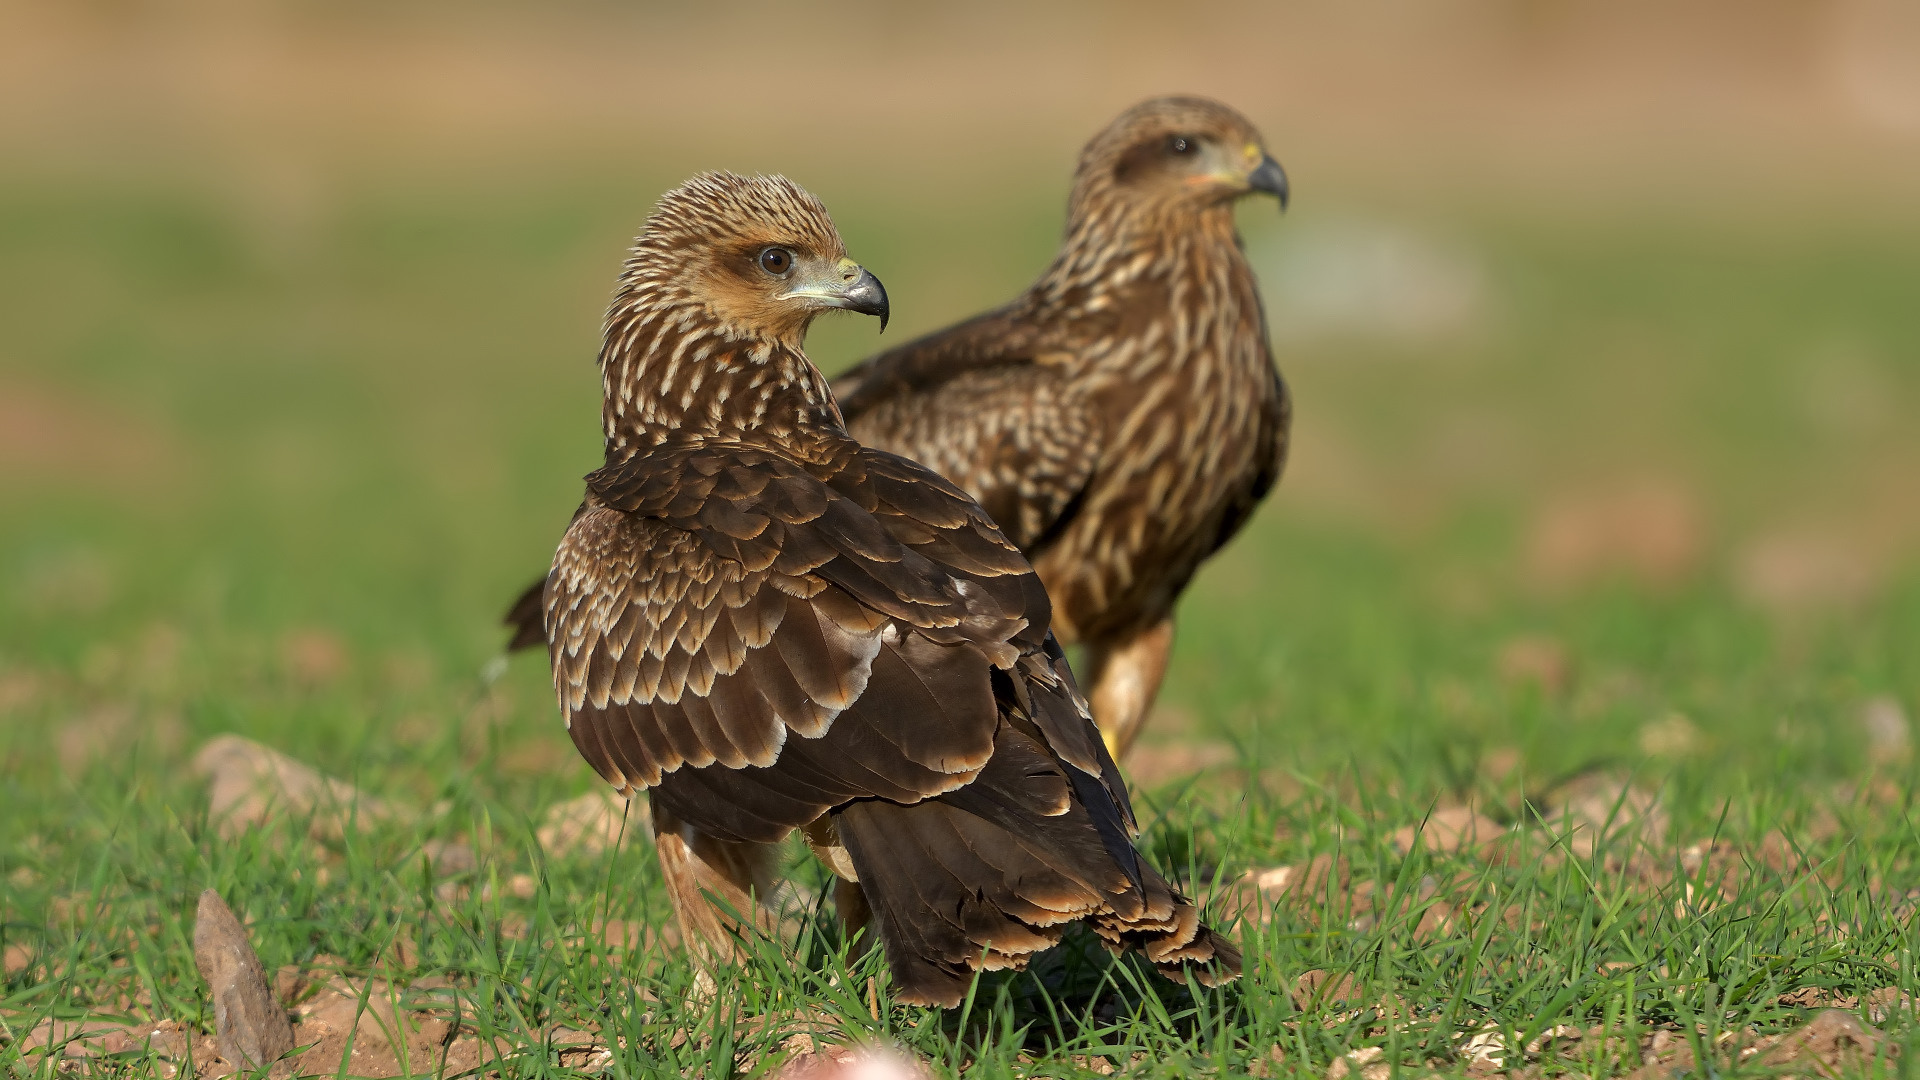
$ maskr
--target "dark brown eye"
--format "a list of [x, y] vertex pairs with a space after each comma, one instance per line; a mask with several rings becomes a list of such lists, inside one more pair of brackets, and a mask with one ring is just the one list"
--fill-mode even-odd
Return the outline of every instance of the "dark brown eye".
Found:
[[1186, 155], [1192, 152], [1196, 146], [1196, 140], [1189, 137], [1176, 135], [1169, 138], [1167, 146], [1169, 152], [1175, 155]]
[[777, 277], [787, 274], [793, 265], [793, 254], [785, 248], [775, 246], [764, 249], [758, 256], [758, 264], [766, 272]]

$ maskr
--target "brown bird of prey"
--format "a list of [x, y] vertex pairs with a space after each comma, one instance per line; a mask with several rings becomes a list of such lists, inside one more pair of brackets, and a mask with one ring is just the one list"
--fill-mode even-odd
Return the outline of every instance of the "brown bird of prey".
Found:
[[704, 889], [746, 916], [772, 893], [778, 842], [798, 828], [840, 880], [836, 904], [851, 924], [875, 927], [901, 1001], [955, 1006], [976, 970], [1017, 967], [1082, 920], [1116, 949], [1137, 948], [1163, 972], [1218, 982], [1238, 973], [1239, 955], [1135, 850], [1129, 797], [1051, 633], [1048, 596], [1029, 563], [973, 499], [926, 467], [861, 445], [848, 435], [827, 383], [800, 349], [809, 323], [830, 308], [888, 316], [885, 290], [847, 255], [823, 205], [786, 178], [703, 174], [664, 196], [633, 246], [607, 317], [602, 348], [605, 466], [588, 476], [586, 497], [557, 552], [540, 603], [556, 689], [575, 746], [602, 776], [625, 792], [648, 791], [659, 857], [686, 939], [710, 956], [742, 932], [701, 895]]
[[1233, 204], [1251, 191], [1273, 194], [1286, 206], [1288, 182], [1251, 123], [1224, 104], [1199, 98], [1169, 96], [1127, 110], [1084, 147], [1074, 176], [1064, 243], [1052, 264], [1027, 291], [1005, 306], [875, 356], [835, 381], [835, 392], [854, 438], [929, 465], [976, 499], [1032, 561], [1055, 605], [1054, 631], [1064, 642], [1085, 644], [1092, 710], [1116, 758], [1124, 755], [1139, 732], [1166, 670], [1176, 601], [1202, 562], [1231, 538], [1281, 475], [1290, 424], [1289, 396], [1269, 351], [1263, 308], [1234, 226]]

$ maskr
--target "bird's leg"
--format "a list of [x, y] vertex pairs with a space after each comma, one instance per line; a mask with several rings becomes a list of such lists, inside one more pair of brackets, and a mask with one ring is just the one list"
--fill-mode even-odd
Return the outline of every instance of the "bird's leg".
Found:
[[1087, 642], [1089, 706], [1115, 761], [1122, 761], [1141, 731], [1165, 673], [1173, 639], [1174, 622], [1171, 617], [1129, 635]]
[[657, 850], [670, 899], [686, 946], [704, 968], [724, 957], [737, 957], [742, 924], [713, 901], [718, 900], [752, 923], [751, 932], [770, 935], [776, 928], [776, 914], [770, 905], [778, 853], [777, 845], [722, 841], [700, 832], [654, 800], [651, 808]]
[[859, 952], [863, 953], [875, 947], [878, 941], [877, 936], [869, 931], [872, 920], [872, 909], [859, 882], [836, 878], [833, 893], [836, 911], [842, 923], [844, 939], [850, 943], [864, 934], [864, 938], [860, 943]]
[[[824, 815], [803, 829], [807, 842], [817, 857], [835, 874], [834, 899], [836, 911], [842, 923], [845, 939], [850, 942], [862, 931], [868, 928], [872, 915], [871, 908], [860, 885], [850, 856], [840, 839], [837, 826], [831, 815]], [[871, 948], [876, 940], [869, 934], [864, 947]]]

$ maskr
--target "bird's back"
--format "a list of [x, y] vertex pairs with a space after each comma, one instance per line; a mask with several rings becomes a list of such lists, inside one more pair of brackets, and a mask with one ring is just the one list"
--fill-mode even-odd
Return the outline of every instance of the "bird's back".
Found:
[[1162, 619], [1201, 562], [1231, 538], [1280, 474], [1290, 419], [1287, 391], [1271, 359], [1256, 284], [1229, 226], [1209, 244], [1183, 244], [1162, 260], [1168, 272], [1099, 291], [1051, 299], [1044, 280], [1012, 304], [876, 356], [836, 379], [833, 388], [851, 433], [862, 442], [922, 462], [953, 481], [980, 502], [1036, 565], [1052, 594], [1063, 632], [1073, 639], [1109, 626]]

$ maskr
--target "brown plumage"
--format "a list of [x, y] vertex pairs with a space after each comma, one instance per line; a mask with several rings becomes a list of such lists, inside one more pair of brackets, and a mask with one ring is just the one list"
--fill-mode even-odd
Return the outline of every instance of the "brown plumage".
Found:
[[833, 387], [855, 439], [923, 462], [973, 496], [1032, 560], [1053, 600], [1057, 635], [1087, 645], [1093, 712], [1118, 757], [1137, 735], [1164, 671], [1175, 602], [1201, 563], [1230, 539], [1280, 476], [1287, 444], [1290, 403], [1269, 351], [1261, 301], [1234, 227], [1233, 204], [1252, 190], [1286, 197], [1285, 178], [1248, 120], [1216, 101], [1176, 97], [1148, 101], [1125, 112], [1085, 147], [1074, 178], [1064, 244], [1038, 282], [1008, 305], [878, 355], [838, 378]]
[[738, 931], [700, 896], [711, 891], [760, 922], [779, 840], [799, 828], [840, 878], [841, 914], [858, 923], [870, 911], [902, 1000], [953, 1006], [975, 970], [1019, 965], [1083, 919], [1115, 948], [1138, 947], [1166, 973], [1190, 968], [1209, 983], [1237, 973], [1239, 957], [1134, 849], [1128, 795], [1049, 632], [1049, 601], [1030, 565], [974, 500], [924, 467], [850, 439], [826, 383], [799, 349], [808, 323], [831, 306], [886, 316], [884, 291], [847, 256], [823, 206], [785, 178], [703, 174], [665, 196], [634, 245], [607, 320], [603, 347], [605, 466], [587, 477], [587, 496], [557, 552], [540, 604], [558, 695], [576, 746], [602, 776], [623, 790], [649, 792], [662, 868], [689, 942], [719, 950]]
[[[871, 358], [842, 376], [833, 386], [851, 431], [859, 441], [926, 463], [974, 497], [1033, 562], [1054, 601], [1056, 634], [1086, 646], [1093, 712], [1114, 755], [1123, 757], [1137, 737], [1161, 682], [1172, 643], [1174, 604], [1202, 562], [1233, 536], [1280, 476], [1288, 443], [1291, 402], [1271, 357], [1257, 288], [1233, 227], [1232, 206], [1240, 196], [1260, 190], [1287, 200], [1286, 179], [1247, 120], [1217, 101], [1175, 97], [1148, 101], [1122, 114], [1084, 148], [1073, 182], [1066, 238], [1054, 262], [1033, 286], [1008, 305]], [[540, 644], [539, 581], [507, 613], [514, 649]]]

